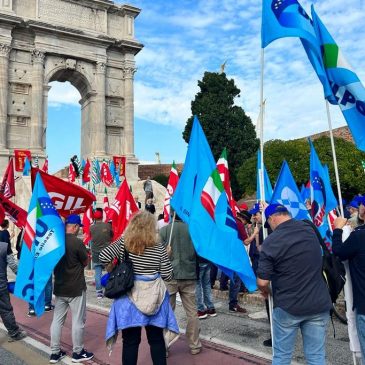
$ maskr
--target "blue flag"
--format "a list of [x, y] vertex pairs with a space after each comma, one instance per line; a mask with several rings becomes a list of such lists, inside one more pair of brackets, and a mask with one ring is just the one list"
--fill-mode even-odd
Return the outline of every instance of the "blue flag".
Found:
[[290, 37], [298, 37], [301, 41], [308, 58], [312, 65], [317, 75], [323, 86], [325, 97], [334, 102], [333, 94], [324, 69], [320, 46], [311, 19], [297, 0], [263, 0], [262, 11], [262, 19], [261, 40], [262, 48], [264, 48], [276, 39]]
[[305, 219], [311, 219], [309, 212], [306, 208], [301, 195], [296, 184], [288, 165], [284, 159], [278, 179], [276, 183], [271, 201], [271, 203], [276, 203], [284, 205], [289, 211], [294, 219], [300, 220]]
[[183, 171], [171, 201], [172, 206], [181, 219], [188, 224], [191, 237], [198, 255], [203, 257], [220, 266], [227, 275], [232, 276], [232, 271], [237, 273], [249, 291], [254, 291], [256, 287], [256, 279], [250, 264], [247, 253], [242, 242], [239, 238], [237, 226], [232, 214], [231, 209], [210, 148], [197, 117], [195, 117], [190, 137], [189, 144]]
[[22, 175], [24, 176], [28, 176], [30, 175], [31, 167], [30, 161], [29, 161], [27, 157], [26, 157], [24, 161], [24, 165]]
[[116, 187], [118, 187], [119, 189], [120, 183], [120, 179], [119, 174], [116, 170], [115, 165], [113, 160], [111, 160], [110, 165], [110, 171], [114, 179], [114, 181], [116, 185]]
[[[264, 186], [265, 200], [266, 202], [270, 202], [272, 197], [273, 191], [271, 183], [266, 169], [264, 164], [263, 169], [264, 167]], [[260, 150], [258, 150], [257, 155], [257, 178], [256, 195], [256, 199], [259, 201], [263, 200], [261, 198], [260, 180], [261, 160], [261, 155]]]
[[357, 75], [344, 57], [340, 49], [312, 7], [312, 14], [314, 25], [323, 53], [323, 62], [325, 69], [335, 100], [334, 104], [338, 104], [349, 127], [357, 148], [365, 152], [365, 89]]
[[300, 191], [302, 198], [302, 199], [304, 202], [308, 199], [310, 199], [310, 188], [308, 188], [303, 184], [302, 183], [301, 191]]
[[311, 213], [313, 222], [317, 227], [322, 236], [325, 240], [327, 246], [330, 247], [332, 240], [332, 236], [328, 222], [328, 213], [337, 207], [337, 201], [332, 190], [329, 177], [328, 168], [323, 166], [319, 159], [313, 144], [309, 139], [310, 147], [310, 171], [311, 193]]
[[43, 315], [45, 302], [45, 287], [53, 272], [54, 268], [65, 253], [65, 230], [64, 225], [45, 188], [39, 173], [37, 174], [29, 207], [18, 271], [15, 286], [14, 295], [33, 305], [37, 316]]

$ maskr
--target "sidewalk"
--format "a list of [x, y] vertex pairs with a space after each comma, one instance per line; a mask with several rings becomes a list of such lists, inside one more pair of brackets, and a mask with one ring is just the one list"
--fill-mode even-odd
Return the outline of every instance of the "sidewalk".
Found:
[[[207, 364], [214, 365], [242, 365], [251, 364], [262, 365], [271, 363], [266, 360], [220, 345], [207, 341], [203, 341], [203, 349], [201, 353], [194, 356], [190, 354], [188, 346], [183, 335], [179, 340], [172, 346], [167, 363], [171, 365], [203, 365]], [[121, 365], [121, 341], [119, 338], [110, 358], [104, 343], [105, 326], [107, 318], [106, 314], [96, 310], [88, 308], [85, 332], [85, 347], [88, 351], [92, 351], [95, 355], [94, 359], [85, 363], [91, 365]], [[28, 308], [26, 303], [12, 296], [12, 302], [16, 318], [19, 324], [28, 332], [29, 336], [42, 343], [49, 346], [50, 337], [49, 330], [53, 315], [52, 312], [44, 314], [41, 318], [27, 317], [27, 310]], [[66, 351], [69, 356], [72, 352], [71, 329], [71, 315], [68, 315], [62, 334], [62, 348]], [[143, 333], [139, 354], [139, 365], [151, 364], [149, 348], [145, 335]]]

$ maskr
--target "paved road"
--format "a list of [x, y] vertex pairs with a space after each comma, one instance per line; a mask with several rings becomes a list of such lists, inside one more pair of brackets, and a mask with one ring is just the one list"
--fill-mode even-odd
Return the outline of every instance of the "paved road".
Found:
[[[217, 318], [210, 318], [201, 321], [204, 351], [196, 356], [190, 355], [184, 336], [173, 346], [167, 363], [175, 365], [216, 364], [222, 365], [265, 364], [270, 363], [271, 349], [263, 346], [261, 342], [269, 337], [269, 327], [264, 309], [260, 301], [250, 300], [246, 307], [249, 312], [249, 316], [229, 312], [226, 300], [216, 298], [215, 301], [218, 314]], [[87, 300], [89, 307], [87, 318], [85, 340], [85, 347], [96, 354], [96, 364], [108, 365], [121, 364], [121, 345], [119, 341], [110, 358], [104, 346], [103, 338], [105, 331], [106, 315], [111, 302], [109, 299], [97, 300], [94, 286], [88, 285]], [[334, 320], [336, 336], [334, 340], [332, 326], [329, 327], [327, 339], [327, 365], [348, 365], [352, 364], [351, 354], [349, 350], [347, 327]], [[53, 313], [47, 313], [40, 319], [26, 317], [27, 305], [16, 298], [12, 298], [17, 320], [23, 325], [33, 338], [48, 346], [49, 342], [49, 328]], [[23, 359], [11, 358], [12, 354], [17, 354], [11, 349], [0, 347], [0, 356], [8, 356], [6, 365], [21, 364], [34, 365], [28, 361], [30, 357]], [[70, 354], [71, 350], [71, 323], [69, 317], [63, 330], [62, 347]], [[151, 364], [148, 345], [144, 337], [140, 350], [139, 365]], [[300, 336], [299, 335], [294, 356], [295, 363], [305, 364], [303, 356]], [[177, 305], [176, 314], [181, 328], [185, 327], [186, 323], [181, 305]], [[44, 364], [39, 361], [39, 365]]]

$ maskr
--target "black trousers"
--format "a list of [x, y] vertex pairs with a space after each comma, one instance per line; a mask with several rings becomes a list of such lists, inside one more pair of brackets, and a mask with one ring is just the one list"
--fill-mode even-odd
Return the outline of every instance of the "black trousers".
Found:
[[17, 335], [20, 330], [18, 325], [17, 325], [13, 311], [13, 308], [10, 301], [10, 297], [7, 288], [5, 289], [1, 289], [0, 292], [0, 315], [3, 322], [8, 332], [9, 336], [13, 337]]
[[[141, 341], [141, 327], [133, 327], [122, 330], [123, 345], [122, 362], [123, 365], [136, 365], [138, 358], [138, 351], [139, 345]], [[149, 345], [150, 345], [150, 351], [153, 365], [166, 365], [166, 351], [163, 333], [163, 329], [158, 327], [152, 326], [146, 326], [145, 328]]]

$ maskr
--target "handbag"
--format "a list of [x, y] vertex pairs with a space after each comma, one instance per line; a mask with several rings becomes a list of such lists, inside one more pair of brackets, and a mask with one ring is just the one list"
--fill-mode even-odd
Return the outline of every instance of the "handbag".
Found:
[[128, 251], [124, 247], [124, 261], [115, 266], [113, 270], [110, 273], [110, 275], [106, 284], [104, 293], [105, 297], [112, 299], [116, 299], [127, 293], [134, 285], [134, 279], [133, 264], [129, 257]]

